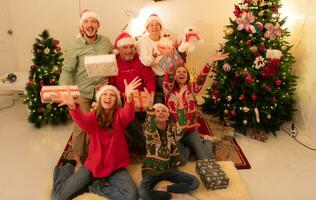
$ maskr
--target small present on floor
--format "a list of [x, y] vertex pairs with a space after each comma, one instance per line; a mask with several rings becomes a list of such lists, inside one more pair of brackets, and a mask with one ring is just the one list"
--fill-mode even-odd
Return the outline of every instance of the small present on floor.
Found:
[[197, 160], [196, 165], [196, 171], [200, 176], [201, 181], [203, 182], [206, 189], [210, 190], [214, 190], [227, 188], [227, 187], [229, 183], [229, 179], [227, 175], [215, 161], [214, 159], [204, 159], [202, 160]]
[[250, 136], [251, 138], [262, 142], [266, 142], [268, 140], [269, 134], [265, 132], [255, 131], [253, 131]]

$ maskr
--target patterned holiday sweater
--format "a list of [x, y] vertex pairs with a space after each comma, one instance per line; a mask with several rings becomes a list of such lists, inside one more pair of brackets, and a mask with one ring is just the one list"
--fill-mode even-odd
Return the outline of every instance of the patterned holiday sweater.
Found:
[[178, 111], [178, 125], [171, 125], [167, 123], [167, 127], [166, 130], [158, 130], [156, 123], [156, 117], [154, 109], [147, 111], [146, 121], [144, 129], [145, 139], [146, 137], [146, 154], [143, 165], [143, 173], [157, 173], [168, 170], [174, 168], [179, 165], [180, 161], [179, 156], [179, 152], [176, 146], [176, 144], [181, 138], [186, 129], [187, 120], [185, 115], [184, 110], [179, 108]]
[[[205, 82], [210, 69], [209, 65], [205, 65], [194, 81], [189, 83], [188, 85], [186, 94], [183, 95], [183, 105], [186, 112], [188, 121], [187, 132], [191, 132], [195, 130], [197, 126], [196, 106], [195, 97], [197, 94], [202, 88]], [[173, 72], [166, 72], [164, 78], [163, 84], [163, 88], [166, 100], [165, 103], [168, 108], [169, 108], [171, 116], [170, 117], [170, 123], [174, 123], [178, 122], [178, 118], [177, 113], [178, 102], [176, 97], [176, 93], [178, 93], [180, 89], [177, 89], [174, 84], [175, 80], [174, 75], [174, 70], [170, 70]]]

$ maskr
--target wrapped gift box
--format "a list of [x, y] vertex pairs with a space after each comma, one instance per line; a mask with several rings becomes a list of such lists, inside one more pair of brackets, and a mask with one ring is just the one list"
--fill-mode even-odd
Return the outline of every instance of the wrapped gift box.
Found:
[[138, 112], [142, 112], [146, 111], [148, 106], [148, 102], [145, 92], [138, 91], [133, 93], [133, 97], [135, 104], [135, 111]]
[[269, 134], [268, 134], [264, 132], [255, 132], [251, 133], [250, 137], [253, 139], [263, 142], [266, 142], [268, 140]]
[[214, 159], [205, 159], [203, 160], [198, 160], [196, 164], [196, 170], [199, 175], [201, 180], [204, 184], [207, 189], [209, 189], [213, 190], [227, 188], [229, 181], [229, 179], [226, 174], [221, 168], [215, 161]]
[[68, 94], [69, 91], [71, 96], [72, 95], [75, 98], [79, 97], [80, 93], [78, 88], [79, 87], [75, 85], [59, 86], [55, 85], [53, 86], [43, 86], [41, 89], [40, 96], [41, 94], [41, 99], [42, 103], [51, 103], [55, 101], [52, 101], [52, 99], [56, 94], [56, 92], [60, 94]]
[[85, 56], [84, 64], [88, 75], [90, 77], [96, 77], [113, 76], [117, 76], [118, 74], [118, 70], [117, 65], [116, 58], [115, 54], [107, 54], [105, 55]]

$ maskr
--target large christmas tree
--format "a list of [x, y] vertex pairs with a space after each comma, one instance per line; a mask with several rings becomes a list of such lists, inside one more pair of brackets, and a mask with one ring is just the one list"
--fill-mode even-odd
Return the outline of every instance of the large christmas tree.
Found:
[[279, 12], [281, 5], [280, 0], [244, 0], [235, 7], [235, 19], [230, 19], [230, 24], [225, 27], [225, 43], [222, 44], [219, 50], [230, 55], [228, 59], [218, 62], [211, 75], [213, 79], [212, 85], [207, 90], [208, 94], [203, 105], [203, 111], [219, 114], [221, 120], [225, 122], [230, 122], [238, 131], [246, 134], [250, 130], [254, 130], [257, 132], [270, 132], [275, 133], [285, 121], [291, 120], [295, 104], [293, 100], [297, 77], [292, 74], [292, 66], [294, 59], [290, 53], [291, 46], [285, 39], [290, 35], [287, 29], [282, 27], [287, 19], [281, 19]]
[[41, 127], [44, 123], [47, 124], [52, 124], [65, 123], [68, 119], [68, 115], [66, 106], [60, 107], [55, 103], [51, 103], [43, 104], [41, 101], [40, 92], [43, 85], [58, 85], [58, 81], [60, 76], [61, 69], [63, 61], [61, 49], [59, 46], [59, 41], [52, 38], [47, 30], [45, 30], [38, 36], [40, 36], [33, 45], [33, 61], [34, 65], [31, 66], [30, 69], [29, 81], [26, 86], [26, 92], [25, 99], [24, 103], [27, 104], [29, 111], [29, 115], [28, 120], [32, 123], [37, 127]]

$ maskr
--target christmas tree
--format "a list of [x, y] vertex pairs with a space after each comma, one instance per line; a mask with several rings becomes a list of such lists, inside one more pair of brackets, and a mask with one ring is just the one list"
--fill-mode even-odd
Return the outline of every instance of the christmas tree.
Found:
[[240, 132], [245, 134], [250, 130], [257, 132], [275, 133], [285, 121], [291, 120], [292, 115], [294, 111], [294, 94], [297, 77], [292, 74], [292, 66], [294, 59], [290, 52], [291, 46], [285, 39], [290, 35], [287, 29], [282, 27], [287, 19], [281, 19], [279, 12], [281, 5], [280, 0], [244, 0], [235, 7], [235, 19], [230, 18], [230, 24], [225, 27], [224, 34], [225, 42], [221, 44], [219, 50], [225, 53], [229, 53], [229, 58], [223, 61], [216, 63], [212, 74], [209, 75], [213, 78], [212, 84], [207, 90], [207, 96], [203, 105], [203, 111], [217, 114], [223, 122], [228, 122]]
[[30, 69], [29, 81], [26, 86], [26, 93], [24, 103], [27, 104], [29, 111], [29, 116], [28, 118], [29, 122], [34, 123], [35, 127], [40, 127], [44, 124], [52, 124], [65, 123], [68, 119], [68, 114], [66, 106], [58, 107], [58, 104], [52, 103], [43, 104], [41, 101], [40, 92], [43, 85], [58, 85], [59, 78], [63, 61], [61, 49], [59, 46], [59, 41], [52, 38], [47, 30], [45, 30], [38, 36], [40, 36], [33, 45], [33, 64]]

